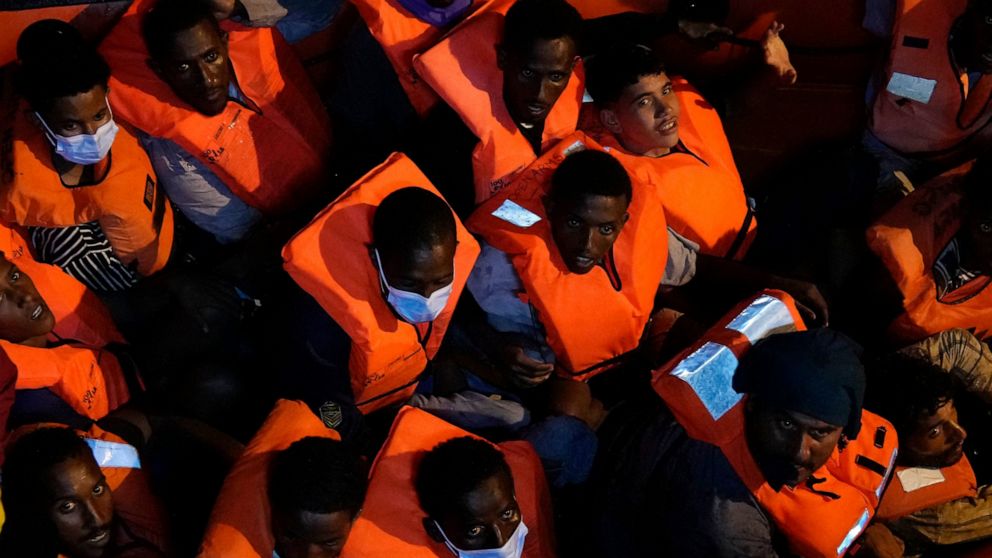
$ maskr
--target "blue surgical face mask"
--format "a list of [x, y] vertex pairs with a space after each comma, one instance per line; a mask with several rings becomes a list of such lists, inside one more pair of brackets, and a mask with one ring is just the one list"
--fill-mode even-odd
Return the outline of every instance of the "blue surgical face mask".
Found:
[[523, 552], [528, 529], [522, 520], [521, 520], [514, 532], [502, 547], [494, 549], [468, 550], [462, 550], [457, 548], [448, 538], [439, 524], [435, 520], [435, 524], [445, 540], [445, 544], [455, 557], [462, 558], [520, 558]]
[[445, 27], [454, 21], [459, 20], [472, 5], [472, 0], [454, 0], [451, 5], [446, 8], [439, 8], [432, 6], [425, 0], [398, 0], [400, 4], [417, 18], [424, 22], [437, 27]]
[[[119, 129], [114, 121], [111, 111], [109, 120], [99, 127], [94, 134], [80, 134], [68, 137], [56, 134], [51, 129], [37, 111], [35, 114], [46, 130], [46, 136], [55, 148], [55, 152], [66, 160], [77, 164], [88, 165], [100, 162], [108, 155]], [[109, 103], [107, 103], [108, 111], [110, 111]]]
[[408, 323], [421, 323], [433, 321], [442, 313], [452, 292], [453, 286], [453, 281], [446, 286], [433, 292], [428, 298], [419, 294], [394, 288], [389, 285], [382, 268], [381, 260], [378, 251], [374, 250], [380, 279], [387, 292], [387, 301], [401, 318]]

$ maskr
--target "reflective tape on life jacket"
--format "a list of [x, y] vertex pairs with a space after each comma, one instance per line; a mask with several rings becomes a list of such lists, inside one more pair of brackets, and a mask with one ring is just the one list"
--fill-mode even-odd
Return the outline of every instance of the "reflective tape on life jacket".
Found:
[[31, 347], [0, 340], [0, 368], [16, 370], [17, 376], [16, 386], [17, 390], [46, 388], [64, 401], [78, 413], [93, 420], [98, 420], [130, 400], [130, 392], [122, 369], [116, 357], [109, 350], [68, 344], [50, 348]]
[[722, 257], [743, 258], [756, 234], [757, 224], [737, 169], [720, 119], [714, 108], [684, 79], [674, 78], [674, 92], [681, 107], [678, 125], [679, 138], [687, 151], [674, 151], [661, 157], [647, 157], [631, 153], [624, 149], [614, 135], [601, 125], [595, 105], [585, 105], [582, 127], [617, 158], [630, 173], [635, 184], [655, 188], [663, 201], [668, 226], [683, 236], [699, 245], [702, 253]]
[[164, 267], [170, 256], [173, 237], [173, 218], [170, 204], [159, 186], [147, 155], [136, 139], [125, 126], [121, 126], [110, 152], [108, 174], [98, 184], [76, 187], [64, 186], [53, 162], [52, 148], [41, 129], [32, 122], [25, 103], [17, 114], [12, 125], [13, 134], [12, 173], [3, 173], [0, 182], [0, 214], [7, 221], [30, 227], [66, 227], [97, 221], [121, 263], [136, 268], [141, 275], [149, 275]]
[[318, 437], [340, 440], [338, 433], [324, 426], [322, 422], [302, 401], [278, 400], [264, 423], [246, 447], [226, 478], [216, 501], [198, 554], [198, 558], [272, 558], [275, 545], [271, 524], [271, 508], [268, 495], [268, 472], [271, 461], [277, 452], [284, 450], [297, 441], [307, 437]]
[[[891, 424], [868, 411], [863, 411], [861, 433], [842, 450], [835, 450], [825, 466], [814, 473], [819, 480], [815, 493], [804, 484], [793, 488], [785, 486], [777, 491], [768, 484], [749, 450], [744, 429], [745, 396], [733, 389], [732, 382], [739, 358], [757, 341], [773, 334], [805, 329], [794, 302], [785, 292], [765, 291], [735, 308], [696, 343], [653, 374], [653, 386], [691, 438], [718, 446], [754, 497], [788, 539], [792, 551], [806, 558], [843, 556], [866, 527], [873, 515], [881, 494], [893, 469], [897, 451], [896, 433]], [[837, 498], [828, 497], [824, 493], [833, 493]]]
[[883, 142], [896, 150], [907, 153], [945, 151], [954, 148], [986, 126], [992, 118], [992, 113], [986, 100], [984, 110], [973, 124], [959, 121], [969, 88], [974, 89], [976, 84], [969, 84], [966, 75], [955, 69], [948, 40], [955, 23], [968, 7], [968, 0], [897, 0], [890, 53], [872, 108], [869, 125], [871, 132]]
[[[570, 273], [555, 246], [543, 199], [549, 192], [551, 175], [568, 154], [585, 149], [603, 149], [581, 132], [576, 132], [545, 153], [496, 196], [479, 206], [468, 221], [468, 227], [495, 248], [508, 255], [526, 291], [521, 296], [534, 307], [557, 359], [558, 373], [574, 379], [585, 380], [612, 367], [626, 354], [637, 347], [650, 317], [667, 260], [667, 231], [662, 204], [652, 190], [636, 188], [628, 211], [630, 216], [603, 265], [583, 274]], [[530, 218], [524, 221], [518, 221], [508, 207]]]
[[966, 455], [962, 457], [957, 463], [949, 467], [939, 468], [897, 467], [892, 480], [883, 495], [878, 511], [878, 518], [883, 521], [896, 519], [935, 506], [963, 498], [977, 498], [977, 482], [975, 474]]
[[[130, 534], [151, 544], [166, 555], [171, 541], [167, 516], [161, 502], [152, 490], [147, 472], [141, 468], [136, 449], [118, 436], [95, 425], [86, 431], [76, 431], [90, 447], [112, 493], [115, 517], [124, 521]], [[64, 429], [65, 425], [52, 423], [38, 423], [20, 427], [11, 433], [8, 442], [8, 448], [21, 437], [35, 430], [56, 427]]]
[[[373, 36], [380, 43], [412, 105], [419, 115], [424, 116], [432, 109], [440, 98], [420, 77], [414, 68], [413, 57], [433, 46], [442, 37], [449, 27], [437, 27], [418, 18], [405, 9], [398, 0], [351, 0]], [[469, 15], [491, 0], [474, 0], [473, 4], [463, 16]]]
[[889, 336], [902, 343], [911, 343], [948, 329], [961, 328], [974, 330], [977, 337], [984, 339], [992, 335], [992, 277], [981, 275], [938, 301], [932, 268], [939, 255], [960, 231], [963, 212], [961, 186], [969, 169], [967, 165], [936, 177], [901, 200], [868, 229], [866, 234], [869, 247], [881, 260], [902, 295], [904, 312], [889, 326]]
[[228, 34], [227, 43], [233, 76], [248, 104], [230, 101], [219, 115], [207, 116], [186, 105], [147, 65], [149, 56], [140, 31], [141, 17], [153, 4], [153, 0], [139, 0], [134, 3], [99, 47], [111, 67], [110, 100], [116, 116], [153, 136], [169, 139], [197, 158], [239, 198], [266, 214], [286, 212], [304, 202], [324, 184], [326, 155], [330, 147], [330, 124], [328, 116], [303, 67], [279, 33], [273, 28], [246, 28], [225, 20], [220, 24]]
[[[473, 152], [473, 168], [477, 204], [489, 198], [512, 180], [515, 175], [537, 158], [530, 143], [520, 131], [510, 115], [502, 98], [503, 74], [497, 65], [496, 45], [501, 41], [504, 16], [513, 0], [497, 0], [459, 25], [434, 47], [414, 58], [414, 65], [417, 72], [459, 115], [479, 141]], [[580, 62], [575, 68], [564, 91], [550, 111], [545, 122], [542, 139], [542, 151], [576, 130], [584, 87], [583, 71]]]
[[359, 409], [366, 413], [406, 399], [413, 393], [417, 381], [440, 346], [462, 291], [480, 250], [478, 244], [455, 216], [457, 244], [454, 261], [454, 282], [451, 295], [443, 312], [431, 323], [414, 325], [400, 320], [384, 298], [378, 272], [370, 256], [373, 215], [380, 202], [393, 192], [411, 186], [419, 187], [443, 198], [430, 182], [409, 158], [400, 153], [394, 153], [383, 163], [361, 178], [287, 243], [283, 250], [284, 267], [297, 284], [317, 300], [325, 311], [342, 327], [352, 340], [349, 364], [353, 394]]
[[[446, 440], [464, 436], [477, 437], [426, 412], [412, 407], [405, 406], [400, 409], [386, 441], [375, 460], [370, 476], [370, 482], [362, 513], [354, 523], [341, 558], [448, 558], [452, 554], [444, 545], [431, 539], [424, 529], [423, 520], [427, 515], [420, 507], [414, 485], [417, 467], [424, 454]], [[522, 441], [500, 443], [496, 446], [503, 454], [512, 472], [516, 498], [523, 521], [529, 529], [522, 556], [526, 558], [551, 558], [556, 557], [550, 496], [541, 462], [531, 445]]]
[[123, 338], [117, 330], [112, 318], [101, 300], [83, 284], [57, 267], [34, 260], [24, 233], [20, 227], [0, 223], [0, 249], [9, 260], [30, 277], [39, 293], [55, 317], [56, 322], [52, 337], [56, 339], [74, 340], [91, 347], [102, 347], [113, 342], [123, 342]]

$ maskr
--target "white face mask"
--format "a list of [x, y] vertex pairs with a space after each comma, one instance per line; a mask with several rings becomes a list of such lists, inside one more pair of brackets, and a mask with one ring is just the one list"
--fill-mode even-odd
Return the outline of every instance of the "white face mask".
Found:
[[110, 151], [112, 145], [119, 130], [113, 118], [108, 102], [107, 107], [110, 114], [108, 121], [99, 127], [94, 134], [80, 134], [68, 137], [55, 134], [40, 115], [36, 112], [35, 114], [46, 130], [48, 139], [55, 147], [55, 152], [68, 161], [78, 164], [87, 165], [94, 164], [104, 159]]
[[522, 519], [513, 533], [502, 547], [497, 549], [465, 550], [461, 550], [454, 546], [448, 538], [439, 524], [435, 521], [435, 524], [445, 540], [445, 544], [452, 553], [459, 558], [520, 558], [523, 552], [525, 539], [528, 533], [528, 529]]
[[453, 281], [446, 286], [433, 292], [428, 298], [419, 294], [401, 290], [391, 287], [386, 279], [378, 251], [374, 249], [380, 279], [387, 292], [387, 301], [401, 318], [408, 323], [419, 323], [430, 322], [436, 319], [443, 311], [453, 290]]

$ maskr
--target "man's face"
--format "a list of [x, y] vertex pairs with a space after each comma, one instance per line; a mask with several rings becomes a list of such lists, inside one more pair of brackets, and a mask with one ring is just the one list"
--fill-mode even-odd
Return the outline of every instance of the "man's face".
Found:
[[275, 550], [281, 558], [337, 558], [341, 553], [351, 529], [354, 519], [348, 511], [339, 511], [328, 513], [316, 513], [299, 510], [288, 511], [273, 510], [273, 532], [275, 540]]
[[590, 271], [605, 258], [618, 237], [629, 217], [627, 210], [629, 202], [624, 196], [581, 196], [574, 200], [549, 201], [548, 214], [553, 238], [560, 254], [568, 270], [573, 273], [584, 274]]
[[498, 46], [498, 64], [503, 73], [503, 97], [509, 113], [516, 122], [530, 125], [543, 123], [554, 105], [566, 87], [577, 59], [577, 52], [575, 43], [570, 37], [549, 40], [536, 40], [527, 52], [510, 52]]
[[110, 489], [103, 474], [90, 454], [79, 458], [72, 458], [56, 465], [48, 472], [46, 485], [48, 489], [48, 517], [55, 527], [60, 547], [65, 554], [78, 558], [100, 558], [112, 541], [112, 528], [114, 516], [114, 508]]
[[747, 405], [746, 424], [747, 440], [753, 456], [767, 481], [774, 486], [782, 484], [793, 487], [805, 482], [813, 473], [825, 465], [840, 440], [842, 427], [830, 424], [801, 413], [784, 409], [768, 408], [752, 398]]
[[936, 409], [935, 414], [920, 416], [909, 435], [900, 439], [900, 462], [910, 466], [942, 468], [953, 465], [959, 461], [964, 454], [963, 445], [968, 433], [959, 425], [957, 409], [952, 399]]
[[[980, 206], [970, 207], [963, 224], [974, 256], [974, 262], [980, 268], [976, 271], [986, 274], [992, 274], [992, 201]], [[988, 198], [992, 200], [992, 195]]]
[[48, 334], [55, 326], [55, 318], [38, 292], [30, 278], [15, 265], [0, 254], [0, 339], [17, 343]]
[[636, 83], [625, 88], [616, 103], [601, 110], [601, 120], [606, 127], [617, 136], [623, 146], [632, 153], [653, 157], [667, 154], [679, 141], [678, 129], [680, 105], [674, 93], [672, 83], [665, 73], [643, 76]]
[[213, 116], [223, 111], [228, 101], [228, 90], [231, 78], [226, 34], [221, 32], [210, 21], [202, 21], [189, 29], [180, 32], [175, 35], [166, 55], [162, 58], [154, 60], [154, 66], [162, 79], [166, 81], [179, 98], [203, 114]]
[[964, 16], [965, 20], [964, 24], [967, 28], [968, 35], [971, 39], [971, 64], [974, 68], [969, 67], [969, 70], [977, 70], [986, 73], [992, 72], [992, 10], [977, 7], [968, 10]]
[[379, 255], [383, 272], [389, 285], [395, 289], [415, 293], [427, 298], [436, 291], [451, 284], [454, 279], [454, 259], [456, 248], [456, 241], [453, 236], [429, 247], [420, 247], [404, 253], [394, 254], [387, 251], [380, 251]]
[[521, 521], [521, 513], [515, 497], [511, 479], [505, 472], [501, 472], [486, 480], [473, 490], [462, 496], [449, 513], [435, 519], [451, 543], [457, 548], [463, 550], [475, 550], [501, 548], [515, 532]]

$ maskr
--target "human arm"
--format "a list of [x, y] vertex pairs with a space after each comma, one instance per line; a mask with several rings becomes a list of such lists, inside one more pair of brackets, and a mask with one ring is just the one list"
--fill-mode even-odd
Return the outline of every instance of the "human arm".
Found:
[[895, 535], [884, 525], [880, 523], [873, 523], [868, 527], [860, 540], [860, 548], [853, 554], [860, 558], [902, 558], [905, 551], [905, 543]]
[[963, 498], [939, 505], [930, 507], [890, 522], [889, 526], [891, 530], [909, 542], [913, 539], [921, 539], [929, 544], [948, 545], [969, 542], [987, 538], [992, 534], [992, 485], [979, 488], [976, 498]]
[[992, 349], [965, 329], [950, 329], [929, 337], [901, 350], [904, 354], [924, 360], [955, 376], [965, 387], [967, 391], [979, 397], [988, 404], [992, 404]]

